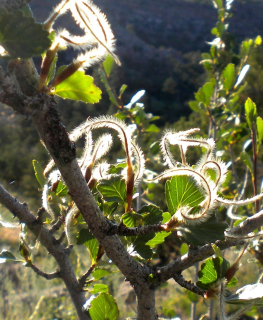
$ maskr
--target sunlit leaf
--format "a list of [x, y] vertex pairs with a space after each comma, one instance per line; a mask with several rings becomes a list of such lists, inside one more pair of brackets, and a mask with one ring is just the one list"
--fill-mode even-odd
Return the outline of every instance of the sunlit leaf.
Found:
[[97, 187], [99, 192], [100, 192], [104, 200], [108, 202], [117, 202], [123, 205], [125, 205], [126, 201], [126, 185], [125, 180], [123, 180], [120, 176], [116, 175], [112, 175], [109, 179], [102, 179], [99, 183]]
[[263, 121], [261, 117], [257, 117], [257, 134], [258, 132], [257, 140], [258, 150], [260, 145], [261, 145], [263, 138]]
[[116, 302], [114, 298], [109, 294], [104, 292], [105, 293], [101, 293], [93, 298], [88, 300], [83, 307], [84, 312], [88, 313], [92, 320], [113, 320], [118, 319], [119, 313], [118, 307]]
[[59, 183], [56, 189], [56, 195], [60, 197], [66, 196], [68, 194], [68, 190], [67, 186], [60, 181], [59, 182]]
[[[51, 93], [59, 96], [65, 99], [69, 99], [78, 101], [80, 100], [86, 103], [98, 103], [101, 98], [101, 90], [94, 85], [92, 76], [86, 75], [84, 71], [76, 71], [75, 73], [56, 86], [54, 88]], [[67, 66], [61, 66], [58, 70], [57, 74], [60, 74]]]
[[235, 77], [235, 65], [233, 64], [228, 64], [224, 70], [223, 73], [223, 79], [224, 87], [227, 93], [231, 88]]
[[260, 35], [258, 35], [255, 40], [255, 44], [256, 46], [260, 46], [262, 43], [262, 39]]
[[108, 77], [109, 77], [110, 74], [113, 66], [114, 64], [114, 60], [112, 56], [108, 54], [106, 58], [103, 63], [103, 67], [105, 72]]
[[239, 304], [243, 305], [252, 304], [252, 303], [258, 306], [263, 306], [263, 284], [261, 283], [258, 283], [254, 284], [250, 284], [243, 287], [237, 290], [233, 295], [226, 297], [226, 302], [230, 304]]
[[56, 70], [56, 65], [58, 57], [57, 54], [56, 54], [54, 59], [51, 64], [48, 74], [45, 84], [47, 85], [50, 81], [54, 78]]
[[250, 67], [251, 66], [247, 64], [247, 65], [244, 66], [241, 71], [237, 80], [237, 81], [234, 86], [236, 88], [242, 81], [245, 77]]
[[160, 130], [156, 125], [152, 124], [145, 130], [145, 132], [149, 132], [158, 133]]
[[96, 262], [96, 258], [98, 254], [99, 246], [99, 244], [96, 238], [92, 235], [88, 229], [84, 228], [83, 228], [78, 232], [76, 240], [78, 246], [79, 245], [83, 244], [87, 247], [90, 254], [90, 257], [92, 261], [92, 263], [94, 263]]
[[25, 59], [30, 58], [34, 56], [40, 55], [44, 52], [50, 47], [51, 43], [49, 37], [49, 33], [45, 30], [41, 24], [35, 22], [34, 18], [25, 16], [22, 10], [15, 10], [9, 13], [6, 9], [1, 8], [0, 13], [0, 44], [5, 48], [9, 55], [13, 59], [20, 58]]
[[94, 286], [92, 290], [90, 290], [88, 291], [92, 294], [95, 294], [103, 292], [106, 292], [107, 294], [108, 290], [108, 286], [104, 284], [94, 284]]
[[169, 211], [172, 215], [176, 212], [179, 207], [188, 205], [190, 207], [195, 207], [203, 201], [205, 197], [203, 193], [193, 178], [188, 176], [174, 176], [171, 180], [166, 182], [165, 191], [166, 199]]
[[139, 222], [142, 221], [143, 218], [142, 215], [134, 213], [135, 212], [130, 212], [123, 214], [121, 218], [122, 218], [122, 222], [128, 227], [133, 227], [138, 226]]
[[119, 92], [119, 98], [121, 98], [121, 97], [127, 88], [128, 86], [125, 84], [123, 84], [120, 89]]
[[96, 268], [94, 272], [93, 271], [92, 275], [94, 279], [94, 280], [98, 280], [110, 274], [110, 272], [105, 269]]
[[164, 231], [156, 233], [153, 239], [150, 240], [145, 244], [151, 247], [149, 248], [154, 248], [155, 246], [164, 242], [165, 238], [171, 234], [171, 232], [165, 232]]
[[215, 257], [217, 258], [210, 258], [205, 261], [206, 262], [201, 265], [201, 270], [199, 270], [198, 274], [199, 280], [196, 285], [203, 289], [207, 290], [208, 289], [215, 283], [220, 279], [222, 279], [225, 275], [226, 271], [229, 266], [229, 263], [224, 259], [220, 257]]
[[257, 110], [256, 105], [249, 97], [246, 101], [245, 106], [245, 113], [247, 122], [250, 129], [252, 129], [252, 125], [253, 127], [255, 120], [256, 122]]
[[133, 106], [132, 105], [139, 101], [144, 94], [145, 94], [145, 90], [141, 90], [135, 94], [131, 99], [129, 103], [129, 104], [126, 105], [125, 108], [129, 109]]

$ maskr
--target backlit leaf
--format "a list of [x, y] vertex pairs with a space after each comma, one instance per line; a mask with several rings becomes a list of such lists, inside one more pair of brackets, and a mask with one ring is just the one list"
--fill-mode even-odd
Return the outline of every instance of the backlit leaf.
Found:
[[252, 127], [256, 119], [257, 111], [256, 105], [249, 97], [246, 101], [245, 106], [245, 113], [247, 122], [250, 129], [252, 129]]
[[109, 179], [102, 179], [99, 183], [97, 187], [99, 192], [100, 192], [104, 200], [108, 202], [117, 202], [123, 205], [125, 205], [126, 201], [126, 185], [125, 180], [123, 180], [120, 176], [116, 175], [112, 175]]
[[235, 65], [230, 63], [230, 64], [227, 65], [223, 72], [223, 79], [224, 87], [227, 93], [231, 88], [235, 77]]
[[94, 263], [96, 262], [96, 258], [98, 254], [99, 246], [99, 244], [96, 238], [92, 235], [88, 229], [84, 228], [78, 232], [76, 240], [77, 240], [77, 245], [79, 245], [84, 244], [88, 249], [92, 263]]
[[114, 60], [112, 56], [108, 54], [106, 58], [103, 63], [103, 67], [105, 72], [107, 76], [108, 78], [110, 74], [113, 66], [114, 64]]
[[208, 289], [216, 282], [220, 279], [224, 278], [226, 271], [229, 266], [229, 263], [224, 259], [220, 257], [215, 257], [217, 258], [210, 258], [205, 261], [206, 262], [201, 265], [201, 270], [199, 270], [198, 274], [199, 280], [196, 285], [203, 289], [207, 290]]
[[195, 207], [203, 201], [205, 197], [203, 193], [198, 186], [196, 182], [192, 177], [186, 176], [174, 176], [171, 180], [167, 181], [165, 187], [165, 191], [166, 199], [169, 211], [172, 215], [176, 212], [179, 207], [188, 205], [190, 207]]
[[105, 293], [101, 293], [93, 299], [92, 299], [90, 303], [88, 304], [89, 300], [87, 301], [83, 307], [84, 311], [84, 312], [88, 312], [92, 320], [113, 320], [118, 319], [119, 313], [118, 307], [116, 302], [114, 298], [108, 293], [103, 292]]
[[[65, 99], [69, 99], [78, 101], [80, 100], [86, 103], [98, 103], [101, 98], [101, 90], [94, 85], [92, 76], [85, 75], [84, 71], [76, 71], [75, 73], [53, 88], [51, 93], [59, 96]], [[61, 66], [58, 70], [57, 74], [61, 73], [67, 66]]]

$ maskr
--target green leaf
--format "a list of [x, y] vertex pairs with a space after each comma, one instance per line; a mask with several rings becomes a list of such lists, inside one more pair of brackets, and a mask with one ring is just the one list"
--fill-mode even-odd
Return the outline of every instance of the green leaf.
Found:
[[224, 87], [227, 93], [231, 88], [233, 84], [235, 77], [235, 65], [230, 63], [230, 64], [227, 65], [223, 72], [223, 79]]
[[123, 214], [121, 218], [123, 223], [128, 227], [133, 227], [138, 226], [140, 220], [141, 221], [143, 219], [142, 215], [134, 213], [135, 212], [129, 212], [124, 214]]
[[108, 202], [117, 202], [123, 205], [125, 205], [126, 201], [126, 184], [124, 179], [117, 175], [113, 175], [108, 179], [103, 179], [99, 182], [97, 187], [99, 192], [100, 192], [104, 200]]
[[[101, 98], [101, 90], [94, 85], [92, 76], [86, 75], [84, 71], [76, 71], [75, 73], [56, 86], [51, 93], [59, 96], [65, 99], [69, 99], [78, 101], [80, 100], [86, 103], [98, 103]], [[67, 66], [61, 66], [58, 70], [57, 74], [60, 74]]]
[[99, 244], [96, 238], [92, 235], [88, 229], [84, 228], [83, 228], [78, 232], [76, 240], [78, 246], [79, 245], [84, 244], [88, 249], [90, 255], [91, 261], [92, 259], [92, 264], [98, 261], [96, 261], [96, 260], [98, 253], [99, 248]]
[[56, 70], [56, 65], [58, 57], [58, 55], [56, 54], [54, 59], [51, 64], [48, 74], [45, 84], [46, 85], [54, 78]]
[[258, 116], [257, 119], [257, 123], [256, 121], [257, 127], [257, 131], [258, 135], [257, 138], [257, 142], [258, 150], [262, 142], [263, 138], [263, 122], [262, 118]]
[[256, 105], [249, 97], [246, 101], [245, 106], [245, 113], [247, 122], [250, 129], [252, 129], [253, 126], [255, 121], [256, 121], [257, 110]]
[[171, 180], [166, 182], [165, 189], [165, 195], [169, 211], [173, 216], [179, 207], [188, 205], [190, 207], [195, 207], [203, 201], [205, 197], [203, 193], [193, 178], [188, 176], [174, 176]]
[[238, 283], [238, 280], [234, 277], [233, 276], [227, 284], [227, 288], [233, 287], [237, 285], [236, 284]]
[[91, 294], [95, 294], [99, 293], [104, 292], [108, 293], [108, 286], [104, 284], [94, 284], [94, 285], [93, 289], [89, 291]]
[[123, 84], [120, 89], [119, 92], [119, 98], [121, 98], [121, 97], [127, 88], [128, 86], [125, 84]]
[[157, 206], [153, 205], [145, 205], [137, 212], [142, 215], [143, 215], [144, 219], [143, 220], [142, 225], [150, 225], [157, 224], [163, 220], [163, 213], [161, 209]]
[[30, 58], [34, 56], [40, 55], [44, 52], [51, 46], [51, 42], [49, 38], [49, 33], [45, 30], [43, 28], [41, 24], [35, 22], [34, 18], [24, 16], [23, 11], [19, 10], [14, 10], [10, 13], [6, 10], [2, 8], [0, 11], [0, 24], [1, 40], [0, 44], [5, 48], [11, 58], [14, 59], [19, 58], [26, 59]]
[[124, 163], [120, 163], [116, 165], [111, 165], [108, 171], [110, 175], [111, 174], [115, 174], [117, 175], [121, 174], [122, 170], [123, 172], [123, 169], [127, 167], [127, 163], [126, 162]]
[[95, 271], [93, 271], [92, 275], [94, 279], [94, 280], [98, 280], [110, 274], [110, 272], [105, 269], [96, 268]]
[[62, 197], [68, 195], [68, 190], [67, 186], [60, 181], [59, 182], [59, 183], [56, 190], [56, 195], [60, 197]]
[[183, 238], [188, 244], [192, 244], [201, 246], [206, 244], [209, 243], [215, 242], [217, 240], [224, 240], [224, 231], [228, 228], [228, 224], [225, 222], [218, 222], [215, 217], [216, 216], [211, 216], [209, 219], [199, 224], [192, 226], [194, 225], [187, 225], [183, 224], [182, 226], [177, 229], [181, 233]]
[[222, 0], [212, 0], [215, 8], [218, 9], [222, 9], [223, 8], [223, 4]]
[[44, 186], [46, 182], [46, 180], [43, 174], [43, 169], [42, 167], [37, 160], [33, 160], [32, 162], [36, 178], [42, 189], [43, 189]]
[[11, 261], [22, 262], [24, 262], [24, 260], [20, 260], [15, 257], [12, 253], [4, 249], [0, 254], [0, 264], [3, 263]]
[[113, 66], [114, 65], [114, 61], [113, 57], [109, 54], [108, 54], [104, 62], [103, 63], [103, 67], [105, 72], [107, 76], [108, 78], [110, 74]]
[[225, 274], [226, 271], [229, 265], [229, 263], [224, 259], [220, 257], [215, 257], [217, 258], [210, 258], [205, 261], [206, 262], [201, 265], [201, 270], [199, 270], [198, 274], [199, 280], [196, 285], [203, 289], [207, 290], [215, 283], [220, 279], [224, 278]]
[[252, 303], [257, 306], [263, 306], [263, 284], [261, 283], [255, 283], [257, 284], [253, 284], [247, 285], [239, 289], [232, 295], [228, 297], [226, 297], [226, 302], [230, 304], [238, 304], [245, 305], [252, 304]]
[[240, 159], [241, 157], [241, 159], [248, 168], [250, 170], [252, 177], [254, 176], [253, 165], [252, 161], [250, 157], [247, 153], [243, 151], [241, 154]]
[[195, 112], [196, 112], [200, 113], [202, 110], [200, 106], [199, 107], [199, 102], [197, 101], [193, 101], [189, 102], [189, 105], [191, 109]]
[[260, 35], [258, 35], [255, 40], [255, 44], [256, 46], [260, 46], [262, 43], [262, 39]]
[[210, 82], [206, 83], [203, 87], [203, 91], [205, 95], [205, 105], [208, 106], [210, 105], [210, 101], [212, 97], [214, 89], [213, 87], [214, 87], [212, 83]]
[[156, 125], [152, 124], [144, 131], [147, 132], [151, 132], [156, 133], [160, 132], [160, 130]]
[[182, 256], [188, 252], [188, 245], [185, 243], [183, 243], [180, 248], [180, 252], [181, 256]]
[[153, 239], [150, 240], [145, 244], [151, 247], [149, 248], [154, 248], [155, 246], [164, 242], [165, 238], [171, 234], [171, 232], [165, 232], [164, 231], [156, 233]]
[[171, 214], [168, 212], [164, 212], [163, 214], [163, 218], [162, 222], [163, 224], [167, 222], [171, 219]]
[[100, 294], [92, 300], [90, 299], [86, 302], [84, 306], [83, 305], [84, 312], [88, 312], [92, 320], [113, 320], [118, 319], [119, 315], [119, 312], [117, 304], [114, 298], [109, 294], [104, 292]]

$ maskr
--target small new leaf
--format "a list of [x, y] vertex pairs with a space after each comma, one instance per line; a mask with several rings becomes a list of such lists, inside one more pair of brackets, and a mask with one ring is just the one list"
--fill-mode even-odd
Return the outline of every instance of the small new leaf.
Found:
[[245, 113], [247, 122], [250, 129], [252, 129], [253, 126], [256, 120], [257, 111], [256, 104], [249, 98], [248, 98], [245, 104]]

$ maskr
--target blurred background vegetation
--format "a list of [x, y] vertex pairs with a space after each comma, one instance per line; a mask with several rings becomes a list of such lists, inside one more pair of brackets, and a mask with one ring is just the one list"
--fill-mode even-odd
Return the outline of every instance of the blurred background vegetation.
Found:
[[[147, 91], [142, 100], [146, 111], [161, 118], [154, 123], [162, 129], [173, 128], [178, 131], [196, 127], [201, 127], [201, 134], [207, 133], [207, 116], [193, 113], [188, 102], [194, 99], [194, 93], [205, 83], [206, 75], [203, 66], [199, 64], [201, 53], [209, 51], [209, 46], [206, 42], [214, 39], [211, 30], [217, 20], [217, 13], [210, 0], [136, 0], [132, 1], [114, 0], [99, 0], [95, 2], [107, 16], [117, 40], [117, 53], [122, 63], [121, 67], [114, 66], [109, 82], [117, 92], [123, 83], [129, 85], [122, 98], [124, 104], [128, 103], [131, 97], [138, 91], [143, 89]], [[0, 180], [11, 193], [17, 196], [20, 201], [26, 201], [34, 213], [41, 205], [41, 198], [31, 161], [36, 158], [44, 167], [49, 158], [31, 121], [13, 113], [11, 109], [4, 105], [0, 105]], [[11, 265], [2, 264], [0, 268], [0, 319], [76, 319], [75, 311], [61, 283], [58, 279], [50, 282], [37, 277], [31, 270], [15, 264]], [[259, 0], [235, 0], [233, 7], [233, 16], [228, 30], [235, 35], [235, 44], [234, 51], [238, 52], [240, 42], [250, 37], [254, 38], [258, 35], [263, 35], [263, 26], [261, 18], [263, 14], [263, 3]], [[88, 118], [104, 114], [115, 114], [118, 110], [110, 101], [97, 69], [87, 70], [94, 78], [97, 86], [103, 91], [102, 100], [96, 106], [57, 98], [57, 107], [66, 126], [69, 131]], [[251, 67], [246, 78], [248, 85], [242, 94], [240, 104], [244, 103], [248, 95], [257, 105], [258, 114], [263, 117], [263, 58], [262, 45], [252, 50], [248, 63]], [[184, 319], [190, 316], [190, 302], [186, 292], [170, 282], [166, 287], [161, 288], [157, 301], [158, 312], [164, 316], [171, 317], [178, 316]], [[123, 316], [135, 316], [133, 309], [134, 297], [128, 285], [118, 273], [113, 273], [109, 279], [112, 292], [118, 303]], [[157, 263], [163, 264], [173, 259], [180, 254], [180, 246], [174, 238], [168, 237], [165, 245], [159, 249], [160, 259]], [[19, 228], [9, 230], [1, 228], [0, 248], [12, 249], [17, 248], [19, 241]], [[34, 0], [31, 7], [38, 22], [43, 22], [52, 8], [58, 1], [48, 0], [44, 1]], [[161, 133], [153, 133], [142, 136], [141, 147], [148, 152], [148, 159], [153, 159], [155, 154], [150, 147], [154, 142], [159, 140]], [[40, 252], [35, 258], [38, 265], [47, 272], [54, 270], [54, 262], [47, 252]], [[164, 187], [159, 184], [157, 191], [148, 190], [148, 200], [154, 199], [155, 203], [166, 209], [161, 191]], [[72, 51], [66, 51], [59, 54], [59, 65], [68, 64], [76, 54]], [[74, 33], [78, 32], [68, 15], [58, 20]], [[88, 260], [82, 262], [72, 256], [80, 275], [88, 267]], [[242, 271], [244, 276], [239, 276], [245, 284], [247, 273], [250, 277], [258, 272], [251, 270], [247, 271], [248, 265]], [[147, 168], [158, 171], [161, 164], [153, 164], [148, 161]], [[12, 221], [12, 216], [1, 207], [1, 215]], [[191, 162], [200, 157], [195, 149], [190, 154]], [[41, 59], [35, 58], [36, 65], [40, 67]], [[200, 305], [200, 314], [207, 310]], [[117, 146], [114, 150], [118, 156]], [[191, 277], [192, 269], [187, 276]]]

